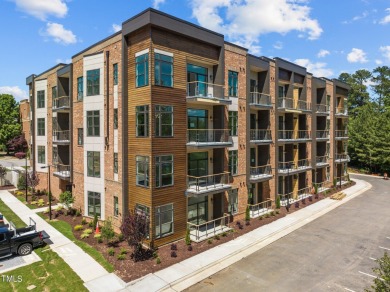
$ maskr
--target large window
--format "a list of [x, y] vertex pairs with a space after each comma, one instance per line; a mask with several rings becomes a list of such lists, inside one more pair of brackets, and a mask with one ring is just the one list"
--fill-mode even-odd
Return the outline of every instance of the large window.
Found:
[[148, 187], [149, 185], [149, 157], [143, 156], [136, 156], [136, 185]]
[[101, 194], [96, 192], [92, 192], [88, 191], [88, 216], [95, 216], [95, 213], [99, 218], [101, 215]]
[[156, 187], [160, 187], [173, 185], [173, 156], [171, 155], [167, 155], [163, 156], [157, 156], [156, 159]]
[[233, 97], [237, 97], [238, 95], [238, 72], [230, 71], [228, 71], [228, 80], [229, 92], [229, 96]]
[[174, 213], [173, 204], [167, 204], [167, 205], [156, 207], [155, 212], [155, 236], [156, 238], [160, 238], [173, 233], [174, 231], [174, 225], [173, 221], [174, 217]]
[[145, 137], [149, 136], [149, 107], [150, 106], [147, 105], [143, 106], [136, 106], [136, 136], [139, 137]]
[[155, 85], [157, 85], [169, 87], [173, 87], [173, 57], [166, 55], [158, 53], [155, 53]]
[[139, 87], [148, 85], [149, 77], [149, 70], [148, 53], [144, 54], [136, 57], [136, 87]]
[[113, 81], [114, 85], [117, 85], [118, 83], [118, 63], [114, 64], [113, 65]]
[[236, 214], [238, 211], [238, 189], [234, 189], [229, 192], [229, 197], [228, 212], [231, 214]]
[[238, 172], [238, 151], [236, 150], [231, 150], [233, 151], [229, 151], [229, 162], [228, 166], [230, 174], [231, 175], [236, 175]]
[[155, 135], [159, 137], [172, 137], [173, 135], [173, 108], [172, 106], [168, 106], [156, 105], [155, 108]]
[[83, 145], [83, 128], [78, 128], [77, 131], [77, 141], [78, 145]]
[[100, 113], [97, 109], [97, 111], [87, 111], [87, 136], [100, 136]]
[[83, 100], [84, 90], [83, 80], [83, 76], [77, 78], [77, 99], [78, 101], [82, 101]]
[[92, 96], [101, 94], [100, 93], [100, 69], [94, 69], [96, 70], [91, 70], [87, 71], [87, 96]]
[[52, 99], [54, 103], [54, 99], [57, 98], [57, 86], [53, 86], [55, 87], [52, 87]]
[[45, 162], [46, 164], [45, 159], [45, 146], [38, 145], [40, 146], [37, 147], [38, 149], [37, 148], [38, 152], [38, 163], [44, 164]]
[[37, 108], [44, 108], [45, 106], [45, 91], [43, 90], [39, 91], [37, 91]]
[[88, 151], [87, 154], [87, 176], [92, 177], [100, 177], [100, 152], [92, 151]]
[[114, 198], [114, 217], [118, 217], [119, 215], [119, 201], [117, 196], [112, 197]]
[[117, 174], [118, 172], [118, 153], [114, 153], [114, 173]]
[[114, 114], [113, 119], [114, 129], [118, 129], [118, 108], [114, 108]]
[[37, 121], [37, 136], [45, 136], [45, 118], [38, 118]]
[[238, 132], [238, 112], [236, 111], [229, 111], [229, 126], [230, 136], [237, 136]]

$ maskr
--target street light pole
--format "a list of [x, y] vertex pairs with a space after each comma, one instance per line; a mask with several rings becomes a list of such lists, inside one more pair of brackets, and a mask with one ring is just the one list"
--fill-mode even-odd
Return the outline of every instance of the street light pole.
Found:
[[287, 204], [286, 208], [287, 206], [287, 211], [289, 211], [290, 205], [290, 199], [289, 184], [289, 172], [291, 165], [290, 161], [287, 165]]
[[25, 198], [27, 204], [28, 201], [28, 191], [27, 176], [27, 154], [26, 156], [25, 171]]
[[50, 169], [51, 165], [46, 165], [48, 166], [44, 166], [40, 167], [43, 168], [41, 169], [48, 168], [48, 186], [49, 192], [48, 196], [49, 202], [49, 219], [51, 222], [52, 218], [52, 213], [51, 196], [51, 191], [50, 174]]

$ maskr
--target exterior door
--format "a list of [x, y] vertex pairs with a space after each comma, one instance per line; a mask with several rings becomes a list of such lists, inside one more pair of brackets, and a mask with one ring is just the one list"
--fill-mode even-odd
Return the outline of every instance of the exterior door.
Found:
[[208, 176], [208, 152], [195, 152], [191, 153], [188, 153], [188, 175], [196, 177]]
[[218, 193], [213, 195], [213, 219], [215, 219], [219, 218], [223, 216], [223, 198], [222, 193]]
[[208, 211], [207, 213], [208, 207], [208, 203], [207, 196], [205, 197], [198, 198], [194, 198], [192, 197], [188, 198], [188, 222], [199, 225], [205, 222], [207, 222], [208, 216]]
[[189, 109], [187, 110], [188, 122], [188, 129], [189, 141], [204, 142], [208, 141], [207, 140], [208, 134], [207, 128], [208, 130], [208, 112], [207, 110], [199, 109]]
[[187, 64], [187, 80], [189, 83], [189, 89], [190, 95], [188, 96], [202, 96], [207, 97], [207, 93], [208, 84], [207, 86], [208, 78], [208, 70], [207, 68], [191, 64]]

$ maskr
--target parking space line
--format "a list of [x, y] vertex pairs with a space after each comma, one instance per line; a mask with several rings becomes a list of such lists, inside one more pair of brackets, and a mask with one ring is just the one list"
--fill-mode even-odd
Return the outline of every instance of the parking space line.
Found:
[[368, 258], [375, 261], [377, 260], [377, 259], [370, 257]]
[[390, 239], [390, 237], [385, 237], [388, 239]]
[[380, 246], [378, 247], [382, 249], [389, 250], [390, 252], [390, 248], [387, 248]]
[[383, 281], [385, 280], [381, 278], [374, 275], [369, 274], [364, 272], [359, 271], [359, 273], [366, 275], [370, 277], [378, 279], [382, 281]]
[[350, 292], [357, 292], [355, 291], [347, 288], [343, 288], [346, 290]]

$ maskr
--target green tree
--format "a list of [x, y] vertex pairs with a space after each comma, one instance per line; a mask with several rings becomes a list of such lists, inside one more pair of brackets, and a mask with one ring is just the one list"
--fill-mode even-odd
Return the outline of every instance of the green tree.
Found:
[[5, 167], [1, 165], [0, 166], [0, 186], [4, 185], [3, 184], [3, 181], [6, 175], [7, 171], [6, 167]]
[[105, 220], [101, 229], [101, 234], [102, 238], [106, 240], [107, 243], [112, 239], [115, 237], [115, 233], [112, 225], [112, 221], [111, 218], [107, 218], [109, 219]]
[[60, 194], [60, 196], [59, 201], [65, 206], [68, 211], [70, 207], [70, 206], [74, 201], [74, 197], [73, 197], [71, 192], [70, 191], [66, 191]]
[[381, 66], [383, 67], [378, 67], [373, 70], [373, 74], [371, 80], [374, 84], [372, 88], [375, 93], [377, 97], [376, 100], [380, 108], [385, 105], [386, 106], [390, 106], [390, 68], [387, 66]]
[[372, 291], [379, 292], [390, 291], [390, 258], [387, 253], [386, 251], [383, 257], [376, 260], [376, 261], [379, 265], [379, 267], [373, 268], [373, 272], [378, 276], [374, 280], [374, 284], [372, 285], [370, 290], [366, 289], [364, 290], [367, 291]]
[[370, 71], [363, 69], [361, 69], [352, 74], [346, 73], [341, 73], [338, 79], [344, 82], [351, 86], [351, 89], [348, 98], [348, 108], [351, 113], [356, 109], [366, 104], [370, 101], [370, 96], [367, 90], [367, 82], [371, 80], [372, 75]]
[[19, 104], [15, 100], [13, 96], [8, 94], [0, 94], [0, 147], [5, 148], [5, 143], [16, 136], [20, 135], [21, 131], [21, 125], [19, 121]]

